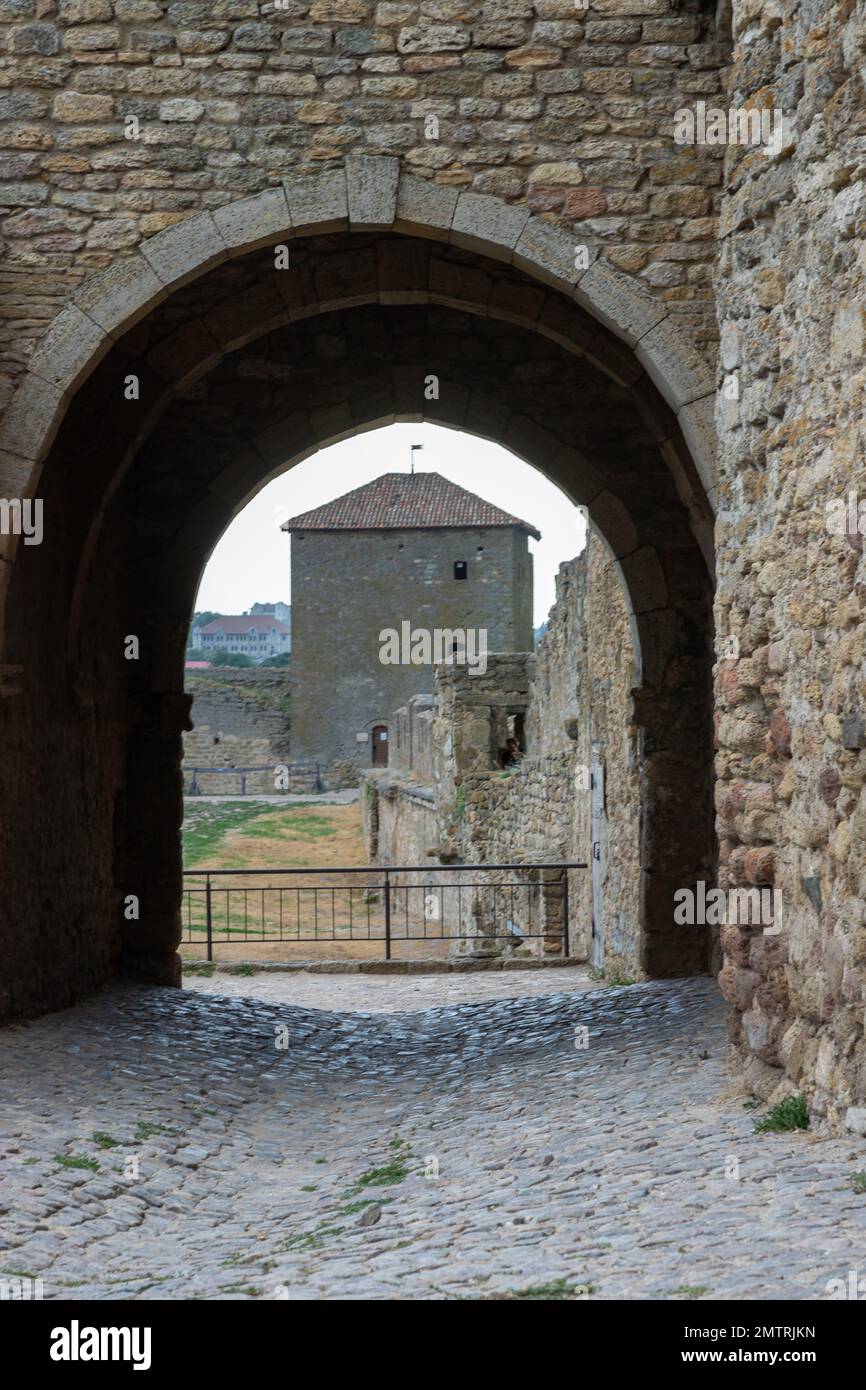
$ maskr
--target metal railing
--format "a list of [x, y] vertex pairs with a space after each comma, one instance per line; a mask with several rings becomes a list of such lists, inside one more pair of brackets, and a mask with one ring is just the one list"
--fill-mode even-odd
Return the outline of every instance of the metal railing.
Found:
[[243, 767], [197, 766], [182, 768], [183, 774], [192, 773], [191, 780], [186, 795], [203, 795], [198, 784], [198, 774], [202, 773], [226, 775], [238, 775], [240, 779], [240, 795], [246, 795], [246, 776], [251, 773], [268, 773], [273, 780], [278, 769], [286, 769], [288, 774], [289, 788], [279, 788], [274, 784], [273, 795], [283, 791], [287, 794], [291, 794], [291, 783], [294, 776], [314, 778], [314, 790], [320, 793], [323, 789], [320, 766], [319, 762], [310, 762]]
[[[381, 942], [388, 961], [396, 942], [470, 940], [492, 953], [501, 942], [517, 947], [524, 941], [544, 938], [546, 953], [569, 954], [569, 872], [587, 868], [586, 862], [565, 862], [523, 864], [398, 866], [355, 868], [213, 869], [183, 871], [183, 941], [207, 946], [207, 960], [213, 960], [213, 943]], [[481, 876], [507, 874], [505, 880]]]

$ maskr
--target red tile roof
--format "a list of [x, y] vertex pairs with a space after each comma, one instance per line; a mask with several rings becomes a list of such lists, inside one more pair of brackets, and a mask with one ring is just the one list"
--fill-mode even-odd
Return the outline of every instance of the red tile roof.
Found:
[[205, 634], [216, 634], [221, 632], [225, 635], [243, 635], [254, 629], [261, 633], [268, 633], [274, 629], [279, 634], [288, 634], [290, 628], [280, 620], [270, 615], [260, 616], [251, 616], [243, 615], [218, 618], [201, 628], [201, 632]]
[[539, 540], [541, 535], [532, 525], [506, 512], [435, 473], [388, 473], [320, 507], [290, 519], [281, 528], [287, 531], [327, 530], [361, 530], [506, 527], [519, 527]]

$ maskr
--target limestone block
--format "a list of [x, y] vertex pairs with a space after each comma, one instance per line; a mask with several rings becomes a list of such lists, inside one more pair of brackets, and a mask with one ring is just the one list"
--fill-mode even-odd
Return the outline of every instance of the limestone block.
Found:
[[76, 122], [90, 122], [111, 119], [115, 102], [111, 96], [76, 92], [71, 90], [60, 93], [54, 100], [52, 111], [54, 120]]
[[231, 256], [238, 256], [272, 243], [278, 243], [290, 235], [291, 221], [284, 187], [268, 189], [251, 197], [225, 205], [213, 212], [213, 219]]
[[638, 535], [628, 509], [622, 501], [609, 491], [603, 491], [593, 498], [589, 506], [589, 516], [592, 523], [604, 538], [613, 554], [618, 558], [634, 552], [638, 545]]
[[676, 410], [708, 394], [715, 386], [713, 366], [708, 355], [700, 354], [673, 317], [668, 316], [641, 337], [636, 349], [638, 358], [666, 400]]
[[9, 37], [9, 51], [17, 56], [30, 55], [50, 56], [58, 53], [60, 46], [60, 34], [55, 25], [44, 23], [31, 23], [13, 29]]
[[346, 230], [348, 226], [348, 208], [345, 169], [315, 175], [301, 176], [283, 180], [294, 234], [311, 232], [320, 233]]
[[399, 182], [394, 230], [442, 240], [450, 230], [459, 193], [455, 189], [441, 186], [411, 175], [401, 174]]
[[173, 289], [178, 288], [228, 258], [228, 250], [210, 213], [202, 212], [170, 227], [141, 243], [140, 249], [161, 281]]
[[260, 454], [272, 467], [281, 468], [291, 461], [296, 462], [317, 450], [318, 443], [307, 413], [300, 410], [271, 426], [257, 436], [254, 443]]
[[27, 374], [11, 402], [0, 426], [0, 449], [28, 459], [42, 459], [49, 450], [66, 408], [67, 397], [57, 386], [33, 374]]
[[409, 26], [400, 30], [397, 40], [397, 51], [404, 54], [421, 53], [429, 54], [463, 50], [469, 47], [471, 40], [471, 31], [463, 25], [439, 25], [426, 23], [422, 25]]
[[492, 289], [492, 279], [475, 267], [445, 260], [434, 254], [430, 259], [429, 282], [430, 292], [438, 302], [460, 307], [464, 305], [486, 306]]
[[508, 205], [496, 197], [463, 191], [458, 197], [453, 216], [450, 240], [459, 246], [488, 255], [495, 259], [510, 262], [516, 246], [529, 219], [529, 209]]
[[464, 426], [467, 431], [483, 438], [497, 442], [501, 441], [506, 429], [511, 412], [510, 408], [498, 397], [492, 397], [477, 389], [471, 392], [464, 419]]
[[550, 296], [544, 288], [504, 281], [495, 282], [488, 306], [491, 316], [522, 325], [534, 326], [538, 322], [545, 305], [555, 296]]
[[169, 98], [159, 104], [159, 120], [166, 123], [189, 123], [199, 121], [204, 113], [204, 105], [199, 101], [189, 98]]
[[649, 546], [645, 546], [621, 559], [621, 567], [635, 613], [640, 613], [665, 607], [668, 602], [668, 592], [663, 570], [656, 550]]
[[[275, 295], [272, 285], [264, 284], [252, 290], [246, 289], [227, 300], [223, 300], [205, 315], [203, 319], [208, 331], [227, 352], [236, 350], [252, 340], [269, 333], [289, 320], [289, 314], [280, 296]], [[274, 272], [281, 278], [282, 272]]]
[[[584, 267], [575, 265], [576, 256], [574, 238], [538, 218], [530, 218], [514, 249], [513, 263], [534, 277], [571, 295], [576, 284], [584, 272]], [[590, 249], [589, 257], [591, 263], [595, 253]]]
[[717, 481], [715, 410], [715, 393], [700, 398], [682, 407], [677, 414], [679, 424], [708, 497], [714, 498]]
[[0, 451], [0, 497], [8, 499], [16, 497], [24, 497], [28, 494], [28, 490], [33, 470], [33, 461], [5, 451]]
[[184, 323], [149, 352], [146, 360], [151, 369], [159, 375], [176, 390], [183, 389], [205, 372], [211, 370], [222, 358], [224, 352], [201, 321], [193, 319]]
[[325, 447], [352, 436], [355, 430], [355, 424], [350, 409], [344, 401], [337, 405], [315, 409], [310, 413], [310, 421], [313, 433], [320, 446]]
[[348, 159], [346, 163], [346, 184], [349, 224], [353, 227], [373, 230], [390, 229], [395, 222], [399, 168], [399, 160], [395, 158], [361, 156]]
[[112, 341], [105, 330], [74, 305], [69, 305], [54, 321], [31, 359], [29, 370], [65, 391], [73, 392], [110, 348]]
[[603, 259], [596, 259], [580, 280], [574, 292], [575, 300], [631, 347], [666, 316], [667, 310], [664, 304], [630, 277], [618, 271]]
[[87, 316], [114, 336], [132, 326], [167, 296], [167, 290], [146, 260], [137, 254], [115, 262], [105, 270], [88, 277], [74, 293], [73, 301]]
[[512, 414], [502, 441], [505, 447], [543, 470], [548, 467], [560, 448], [560, 441], [526, 416]]

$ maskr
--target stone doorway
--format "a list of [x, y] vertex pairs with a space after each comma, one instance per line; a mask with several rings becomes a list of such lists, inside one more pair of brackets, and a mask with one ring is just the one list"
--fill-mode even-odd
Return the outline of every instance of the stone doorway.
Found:
[[372, 753], [372, 767], [377, 768], [386, 768], [388, 764], [388, 728], [384, 725], [375, 725], [371, 733]]
[[[151, 238], [144, 249], [86, 284], [51, 333], [51, 391], [36, 369], [7, 418], [2, 443], [29, 469], [43, 499], [52, 546], [16, 549], [10, 572], [3, 661], [27, 699], [9, 701], [9, 738], [28, 774], [19, 781], [12, 757], [3, 763], [3, 795], [18, 808], [9, 843], [10, 881], [8, 1014], [60, 1005], [99, 985], [121, 965], [147, 980], [178, 980], [180, 737], [189, 720], [182, 673], [187, 626], [199, 575], [219, 532], [264, 482], [330, 442], [393, 420], [431, 420], [499, 442], [556, 481], [587, 515], [618, 566], [641, 666], [632, 701], [641, 759], [641, 919], [647, 972], [668, 976], [707, 969], [706, 940], [672, 926], [673, 890], [710, 873], [714, 855], [711, 800], [711, 513], [706, 493], [711, 465], [696, 423], [713, 386], [701, 359], [683, 352], [657, 303], [607, 266], [577, 268], [569, 238], [524, 211], [399, 176], [395, 161], [373, 159], [276, 189]], [[274, 243], [292, 238], [291, 272], [275, 269]], [[43, 928], [38, 948], [28, 927], [36, 910]], [[136, 660], [123, 656], [130, 633], [139, 639]], [[63, 882], [62, 905], [53, 903], [49, 884]]]

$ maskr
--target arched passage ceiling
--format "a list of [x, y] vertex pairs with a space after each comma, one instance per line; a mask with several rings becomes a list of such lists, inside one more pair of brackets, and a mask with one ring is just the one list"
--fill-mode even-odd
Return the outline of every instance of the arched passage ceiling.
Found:
[[[579, 307], [518, 269], [459, 248], [391, 233], [309, 237], [292, 246], [289, 270], [276, 270], [272, 247], [220, 264], [164, 301], [116, 344], [77, 393], [50, 455], [41, 485], [48, 506], [55, 493], [50, 478], [75, 480], [63, 504], [64, 518], [81, 517], [81, 558], [73, 584], [73, 631], [77, 628], [88, 573], [111, 500], [125, 483], [137, 492], [132, 512], [161, 557], [172, 551], [161, 582], [169, 612], [185, 612], [208, 552], [234, 512], [268, 479], [329, 442], [394, 419], [429, 419], [497, 441], [545, 472], [577, 502], [587, 503], [591, 519], [622, 565], [626, 587], [638, 612], [663, 609], [693, 563], [696, 538], [711, 566], [712, 514], [676, 419], [632, 352]], [[438, 377], [438, 400], [425, 397], [425, 379]], [[128, 400], [123, 386], [133, 376], [138, 381], [138, 400]]]

